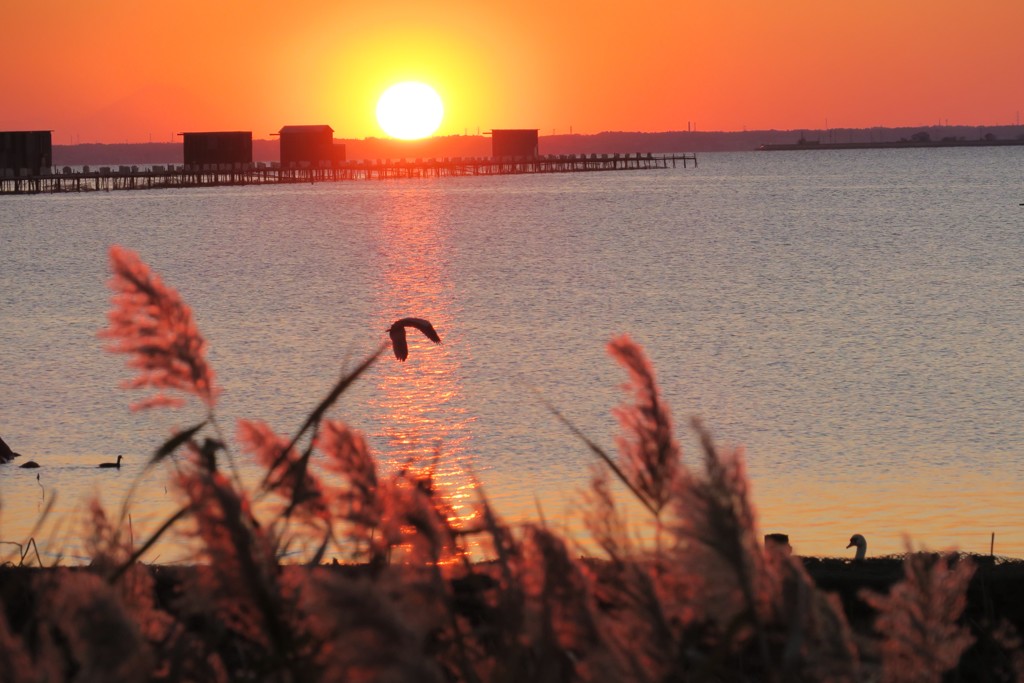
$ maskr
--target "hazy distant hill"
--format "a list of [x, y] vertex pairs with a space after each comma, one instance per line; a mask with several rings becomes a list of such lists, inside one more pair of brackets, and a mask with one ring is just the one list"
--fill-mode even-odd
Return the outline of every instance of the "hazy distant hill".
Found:
[[560, 135], [540, 137], [541, 154], [618, 153], [641, 152], [646, 153], [745, 151], [756, 150], [761, 144], [778, 144], [797, 143], [801, 138], [809, 141], [830, 142], [896, 142], [925, 132], [933, 141], [947, 138], [979, 140], [990, 134], [998, 139], [1017, 139], [1024, 135], [1024, 126], [993, 126], [977, 127], [956, 126], [930, 127], [812, 130], [768, 130], [733, 132], [670, 132], [656, 133], [608, 132], [595, 135]]
[[[990, 135], [998, 139], [1017, 139], [1024, 136], [1024, 126], [933, 126], [924, 127], [812, 130], [772, 130], [729, 132], [664, 132], [658, 133], [608, 132], [592, 135], [560, 135], [540, 136], [540, 154], [645, 153], [751, 151], [763, 144], [792, 144], [802, 139], [821, 142], [882, 142], [909, 139], [916, 135], [927, 134], [932, 140], [953, 139], [978, 140]], [[346, 157], [351, 160], [372, 159], [401, 159], [490, 156], [491, 138], [480, 136], [446, 136], [417, 141], [403, 141], [373, 138], [358, 140], [335, 140], [346, 145]], [[55, 166], [180, 164], [183, 160], [182, 144], [167, 143], [54, 145], [53, 150]], [[253, 161], [278, 161], [279, 145], [276, 139], [253, 141]]]

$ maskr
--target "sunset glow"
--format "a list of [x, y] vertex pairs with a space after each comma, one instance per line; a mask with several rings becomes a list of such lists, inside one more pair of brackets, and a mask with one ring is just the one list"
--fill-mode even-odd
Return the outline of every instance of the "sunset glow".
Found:
[[402, 82], [392, 86], [383, 93], [377, 103], [376, 114], [378, 122], [383, 130], [390, 136], [405, 140], [412, 140], [427, 137], [436, 132], [442, 121], [444, 113], [443, 103], [437, 92], [427, 84], [416, 82]]
[[192, 680], [626, 683], [702, 679], [816, 682], [1024, 680], [1024, 276], [1024, 76], [1024, 0], [786, 0], [505, 1], [36, 0], [3, 5], [0, 89], [0, 666], [2, 681]]
[[720, 131], [845, 127], [1012, 124], [1024, 110], [1024, 81], [1019, 74], [1024, 46], [1017, 33], [1024, 20], [1024, 2], [992, 0], [981, 10], [957, 0], [897, 3], [869, 0], [856, 6], [798, 0], [788, 3], [598, 2], [583, 13], [573, 3], [482, 3], [463, 0], [353, 4], [303, 0], [282, 13], [269, 3], [181, 1], [171, 13], [160, 5], [114, 0], [100, 5], [44, 0], [5, 6], [6, 53], [21, 57], [17, 67], [0, 72], [0, 130], [53, 130], [54, 143], [175, 141], [175, 133], [188, 130], [252, 130], [258, 140], [292, 123], [330, 124], [338, 138], [356, 139], [381, 135], [374, 111], [381, 93], [395, 83], [414, 80], [432, 84], [443, 96], [446, 115], [435, 135], [459, 135], [498, 128], [537, 127], [543, 135], [611, 131]]

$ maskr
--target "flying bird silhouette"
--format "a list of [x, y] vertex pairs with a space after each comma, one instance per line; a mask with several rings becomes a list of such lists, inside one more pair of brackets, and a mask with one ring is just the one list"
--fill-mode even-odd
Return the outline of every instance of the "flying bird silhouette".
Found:
[[405, 361], [408, 356], [408, 348], [405, 327], [413, 327], [419, 330], [429, 339], [437, 344], [441, 344], [441, 339], [430, 322], [424, 319], [408, 317], [397, 320], [390, 327], [388, 331], [396, 358], [400, 361]]

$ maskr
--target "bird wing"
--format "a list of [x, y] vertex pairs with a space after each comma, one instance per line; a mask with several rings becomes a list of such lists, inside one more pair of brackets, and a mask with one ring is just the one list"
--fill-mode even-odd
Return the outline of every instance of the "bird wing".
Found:
[[396, 358], [400, 361], [405, 361], [408, 356], [408, 348], [406, 340], [406, 335], [404, 327], [398, 321], [389, 328], [389, 334]]
[[441, 343], [441, 339], [430, 322], [424, 319], [416, 318], [405, 318], [398, 322], [406, 326], [414, 327], [419, 330], [429, 339], [437, 344]]

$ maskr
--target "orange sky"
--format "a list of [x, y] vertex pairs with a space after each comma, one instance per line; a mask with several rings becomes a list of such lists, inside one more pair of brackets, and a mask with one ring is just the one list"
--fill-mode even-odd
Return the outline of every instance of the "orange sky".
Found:
[[839, 127], [1011, 124], [1024, 112], [1024, 3], [1020, 0], [782, 0], [591, 0], [587, 2], [463, 0], [293, 0], [289, 2], [209, 0], [38, 0], [3, 3], [2, 22], [4, 66], [0, 74], [0, 130], [53, 129], [55, 143], [170, 141], [174, 133], [189, 130], [250, 130], [260, 139], [288, 124], [330, 124], [342, 138], [383, 137], [374, 118], [376, 100], [386, 87], [400, 80], [424, 80], [439, 90], [447, 110], [439, 135], [507, 127], [541, 128], [541, 133], [686, 130], [691, 121], [701, 130], [788, 129]]

